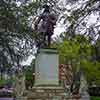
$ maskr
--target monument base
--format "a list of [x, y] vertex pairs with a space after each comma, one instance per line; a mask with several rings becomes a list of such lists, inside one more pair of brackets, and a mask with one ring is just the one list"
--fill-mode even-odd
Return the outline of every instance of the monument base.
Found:
[[56, 49], [40, 49], [37, 54], [36, 58], [35, 67], [35, 86], [42, 85], [59, 85], [59, 76], [58, 73], [59, 75], [58, 69], [59, 71], [58, 65], [59, 67], [59, 61], [58, 57], [59, 59], [58, 53]]

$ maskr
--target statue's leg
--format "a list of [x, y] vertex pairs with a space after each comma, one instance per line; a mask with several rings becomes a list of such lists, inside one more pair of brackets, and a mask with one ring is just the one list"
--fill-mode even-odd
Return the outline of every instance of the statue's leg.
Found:
[[48, 47], [50, 47], [51, 43], [51, 35], [52, 34], [48, 33]]
[[38, 38], [37, 46], [40, 50], [41, 47], [44, 47], [45, 41], [45, 33], [42, 32], [42, 34], [41, 32]]
[[46, 43], [46, 38], [47, 34], [45, 32], [43, 35], [43, 46], [46, 47], [47, 46]]

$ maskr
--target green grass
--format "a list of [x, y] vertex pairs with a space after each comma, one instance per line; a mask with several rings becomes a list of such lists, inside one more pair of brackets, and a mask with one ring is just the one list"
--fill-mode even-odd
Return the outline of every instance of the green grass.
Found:
[[100, 97], [96, 96], [92, 96], [91, 99], [92, 100], [100, 100]]

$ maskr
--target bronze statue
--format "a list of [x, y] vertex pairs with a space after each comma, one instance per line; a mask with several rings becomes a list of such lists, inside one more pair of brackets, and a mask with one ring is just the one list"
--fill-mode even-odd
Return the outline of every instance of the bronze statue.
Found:
[[[44, 8], [44, 12], [40, 15], [35, 24], [35, 30], [37, 30], [43, 37], [43, 41], [37, 45], [40, 47], [42, 43], [44, 43], [46, 40], [47, 37], [47, 45], [45, 46], [50, 46], [51, 42], [51, 36], [53, 35], [54, 27], [56, 24], [57, 19], [55, 15], [52, 13], [50, 13], [50, 7], [48, 5], [44, 5], [43, 8]], [[40, 28], [39, 26], [40, 23]]]

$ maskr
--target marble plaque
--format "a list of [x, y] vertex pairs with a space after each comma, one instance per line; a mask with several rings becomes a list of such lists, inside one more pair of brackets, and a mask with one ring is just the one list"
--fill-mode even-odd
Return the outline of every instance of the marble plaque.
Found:
[[58, 53], [56, 49], [40, 49], [37, 54], [36, 58], [35, 67], [35, 85], [58, 85], [59, 83], [58, 74], [58, 70], [59, 58], [58, 60], [59, 56], [58, 58]]

